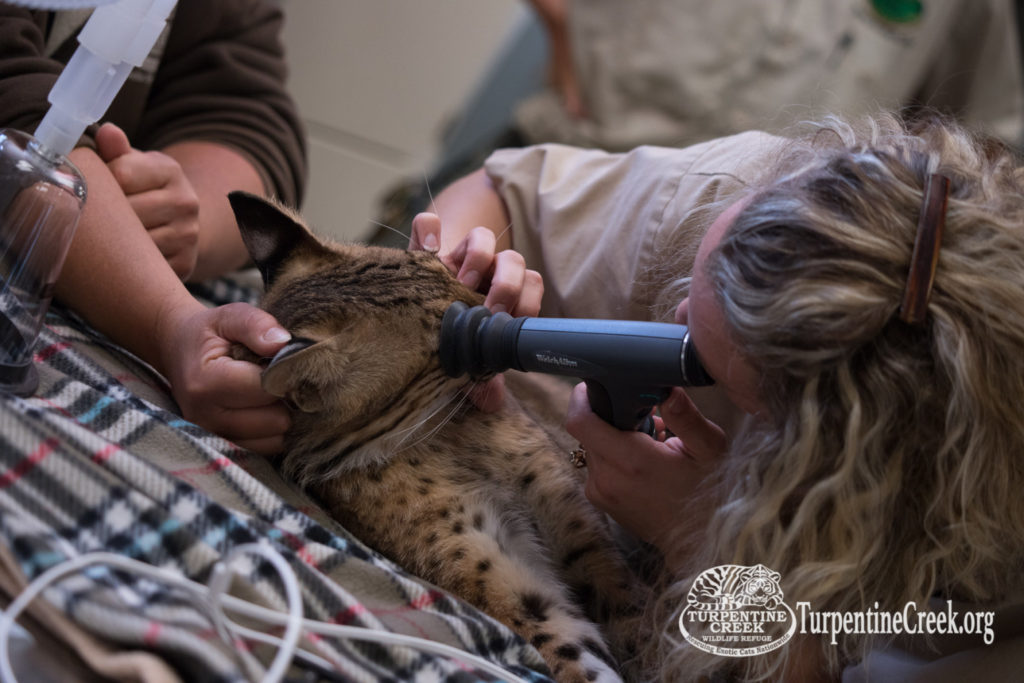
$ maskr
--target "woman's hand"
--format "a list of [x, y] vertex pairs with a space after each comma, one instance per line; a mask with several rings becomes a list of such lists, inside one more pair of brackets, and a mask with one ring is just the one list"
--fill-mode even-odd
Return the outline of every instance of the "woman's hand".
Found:
[[97, 152], [107, 166], [150, 236], [179, 278], [185, 280], [195, 269], [199, 253], [199, 198], [178, 162], [169, 156], [157, 151], [145, 152], [132, 148], [124, 132], [114, 124], [106, 123], [96, 133]]
[[[525, 261], [519, 253], [509, 248], [496, 253], [497, 237], [493, 231], [485, 227], [472, 228], [450, 251], [441, 249], [441, 220], [434, 213], [420, 213], [413, 219], [410, 248], [437, 252], [440, 259], [464, 285], [486, 294], [484, 305], [494, 312], [504, 311], [514, 316], [534, 316], [539, 313], [543, 291], [543, 280], [538, 272], [526, 268]], [[474, 387], [469, 393], [470, 400], [483, 412], [495, 412], [503, 405], [505, 396], [504, 379], [500, 374], [485, 383]]]
[[493, 312], [503, 311], [515, 316], [534, 316], [539, 313], [543, 291], [543, 280], [538, 272], [526, 268], [525, 259], [517, 252], [508, 248], [496, 253], [497, 239], [493, 231], [485, 227], [473, 228], [449, 251], [440, 248], [441, 221], [437, 215], [432, 213], [420, 213], [412, 220], [412, 232], [410, 248], [436, 251], [440, 259], [461, 282], [470, 288], [486, 294], [485, 305]]
[[[661, 418], [654, 418], [661, 438], [656, 440], [644, 433], [620, 431], [602, 420], [590, 408], [584, 383], [574, 388], [567, 416], [566, 430], [586, 449], [587, 477], [585, 492], [591, 502], [639, 538], [655, 545], [671, 560], [681, 549], [665, 546], [678, 537], [677, 531], [684, 526], [689, 527], [694, 520], [688, 518], [686, 501], [694, 494], [720, 461], [726, 451], [726, 437], [721, 429], [703, 417], [683, 390], [676, 386], [660, 409]], [[665, 428], [674, 435], [665, 438]]]
[[284, 404], [261, 388], [261, 368], [253, 363], [234, 359], [231, 354], [232, 343], [240, 343], [260, 357], [272, 357], [291, 337], [270, 314], [247, 304], [235, 303], [210, 309], [204, 307], [177, 314], [172, 312], [164, 317], [162, 348], [166, 370], [173, 394], [185, 418], [250, 450], [267, 455], [279, 454], [283, 449], [283, 437], [290, 425], [290, 418]]

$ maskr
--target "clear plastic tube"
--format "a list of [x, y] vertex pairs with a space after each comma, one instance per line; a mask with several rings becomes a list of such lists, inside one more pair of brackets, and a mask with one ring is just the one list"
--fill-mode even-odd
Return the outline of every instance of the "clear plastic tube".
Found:
[[71, 151], [86, 128], [102, 116], [124, 83], [133, 67], [141, 66], [166, 24], [166, 20], [175, 4], [175, 0], [120, 0], [95, 10], [78, 35], [79, 46], [50, 91], [48, 98], [51, 106], [35, 131], [36, 138], [54, 154], [65, 155]]

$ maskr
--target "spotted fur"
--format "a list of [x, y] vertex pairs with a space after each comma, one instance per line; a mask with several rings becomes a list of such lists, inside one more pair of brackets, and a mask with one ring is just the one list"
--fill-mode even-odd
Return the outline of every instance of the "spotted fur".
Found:
[[495, 414], [482, 414], [464, 398], [465, 381], [445, 376], [437, 355], [441, 317], [452, 301], [480, 304], [483, 297], [460, 284], [433, 253], [327, 243], [313, 236], [294, 215], [255, 197], [234, 193], [231, 198], [244, 239], [267, 284], [264, 306], [299, 340], [269, 366], [263, 377], [263, 387], [292, 406], [293, 426], [287, 436], [283, 471], [323, 500], [330, 513], [364, 541], [415, 574], [459, 596], [506, 624], [539, 650], [559, 682], [618, 681], [616, 658], [628, 650], [633, 620], [641, 602], [637, 585], [613, 543], [605, 521], [584, 498], [579, 474], [538, 424], [512, 405]]

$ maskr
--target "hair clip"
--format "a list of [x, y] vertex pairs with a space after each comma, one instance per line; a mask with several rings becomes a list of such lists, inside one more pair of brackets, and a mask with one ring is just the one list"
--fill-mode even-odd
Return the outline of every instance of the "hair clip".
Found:
[[916, 234], [907, 281], [899, 311], [899, 318], [909, 324], [919, 324], [924, 321], [934, 282], [947, 208], [950, 179], [942, 174], [930, 174], [927, 179], [921, 213], [918, 221]]

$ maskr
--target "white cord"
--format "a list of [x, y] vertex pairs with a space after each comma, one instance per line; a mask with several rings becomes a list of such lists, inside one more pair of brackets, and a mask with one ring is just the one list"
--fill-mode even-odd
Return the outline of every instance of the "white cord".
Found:
[[[394, 645], [407, 646], [458, 660], [462, 660], [509, 683], [527, 683], [522, 679], [517, 677], [494, 663], [443, 643], [418, 638], [402, 634], [304, 619], [303, 624], [307, 630], [324, 635]], [[284, 624], [284, 616], [280, 613], [231, 596], [225, 596], [225, 604], [232, 609], [248, 617], [262, 620], [270, 624], [279, 625]]]
[[[294, 657], [328, 670], [334, 668], [328, 661], [298, 647], [304, 630], [324, 635], [410, 647], [460, 661], [511, 683], [527, 683], [494, 663], [473, 654], [442, 643], [398, 633], [316, 621], [304, 618], [300, 587], [294, 572], [281, 555], [265, 541], [236, 547], [214, 567], [208, 587], [190, 580], [174, 572], [110, 552], [90, 552], [52, 567], [36, 578], [0, 615], [0, 682], [17, 683], [8, 655], [11, 630], [17, 618], [37, 596], [52, 584], [89, 566], [100, 564], [117, 568], [186, 590], [211, 618], [217, 633], [225, 643], [234, 648], [234, 638], [239, 637], [277, 646], [279, 650], [259, 683], [280, 683]], [[231, 577], [230, 566], [246, 553], [257, 555], [269, 561], [278, 573], [284, 585], [288, 611], [284, 613], [254, 604], [226, 593]], [[234, 622], [224, 612], [225, 607], [244, 616], [274, 625], [286, 627], [281, 638], [252, 630]]]
[[215, 566], [210, 582], [208, 593], [215, 607], [214, 614], [223, 617], [223, 611], [220, 607], [221, 600], [225, 597], [230, 580], [229, 569], [233, 561], [246, 552], [261, 556], [273, 565], [284, 585], [288, 610], [286, 628], [282, 639], [282, 644], [263, 679], [266, 683], [277, 683], [283, 679], [298, 647], [301, 638], [304, 612], [301, 593], [295, 573], [280, 554], [265, 541], [255, 544], [243, 544], [231, 550], [221, 563]]

